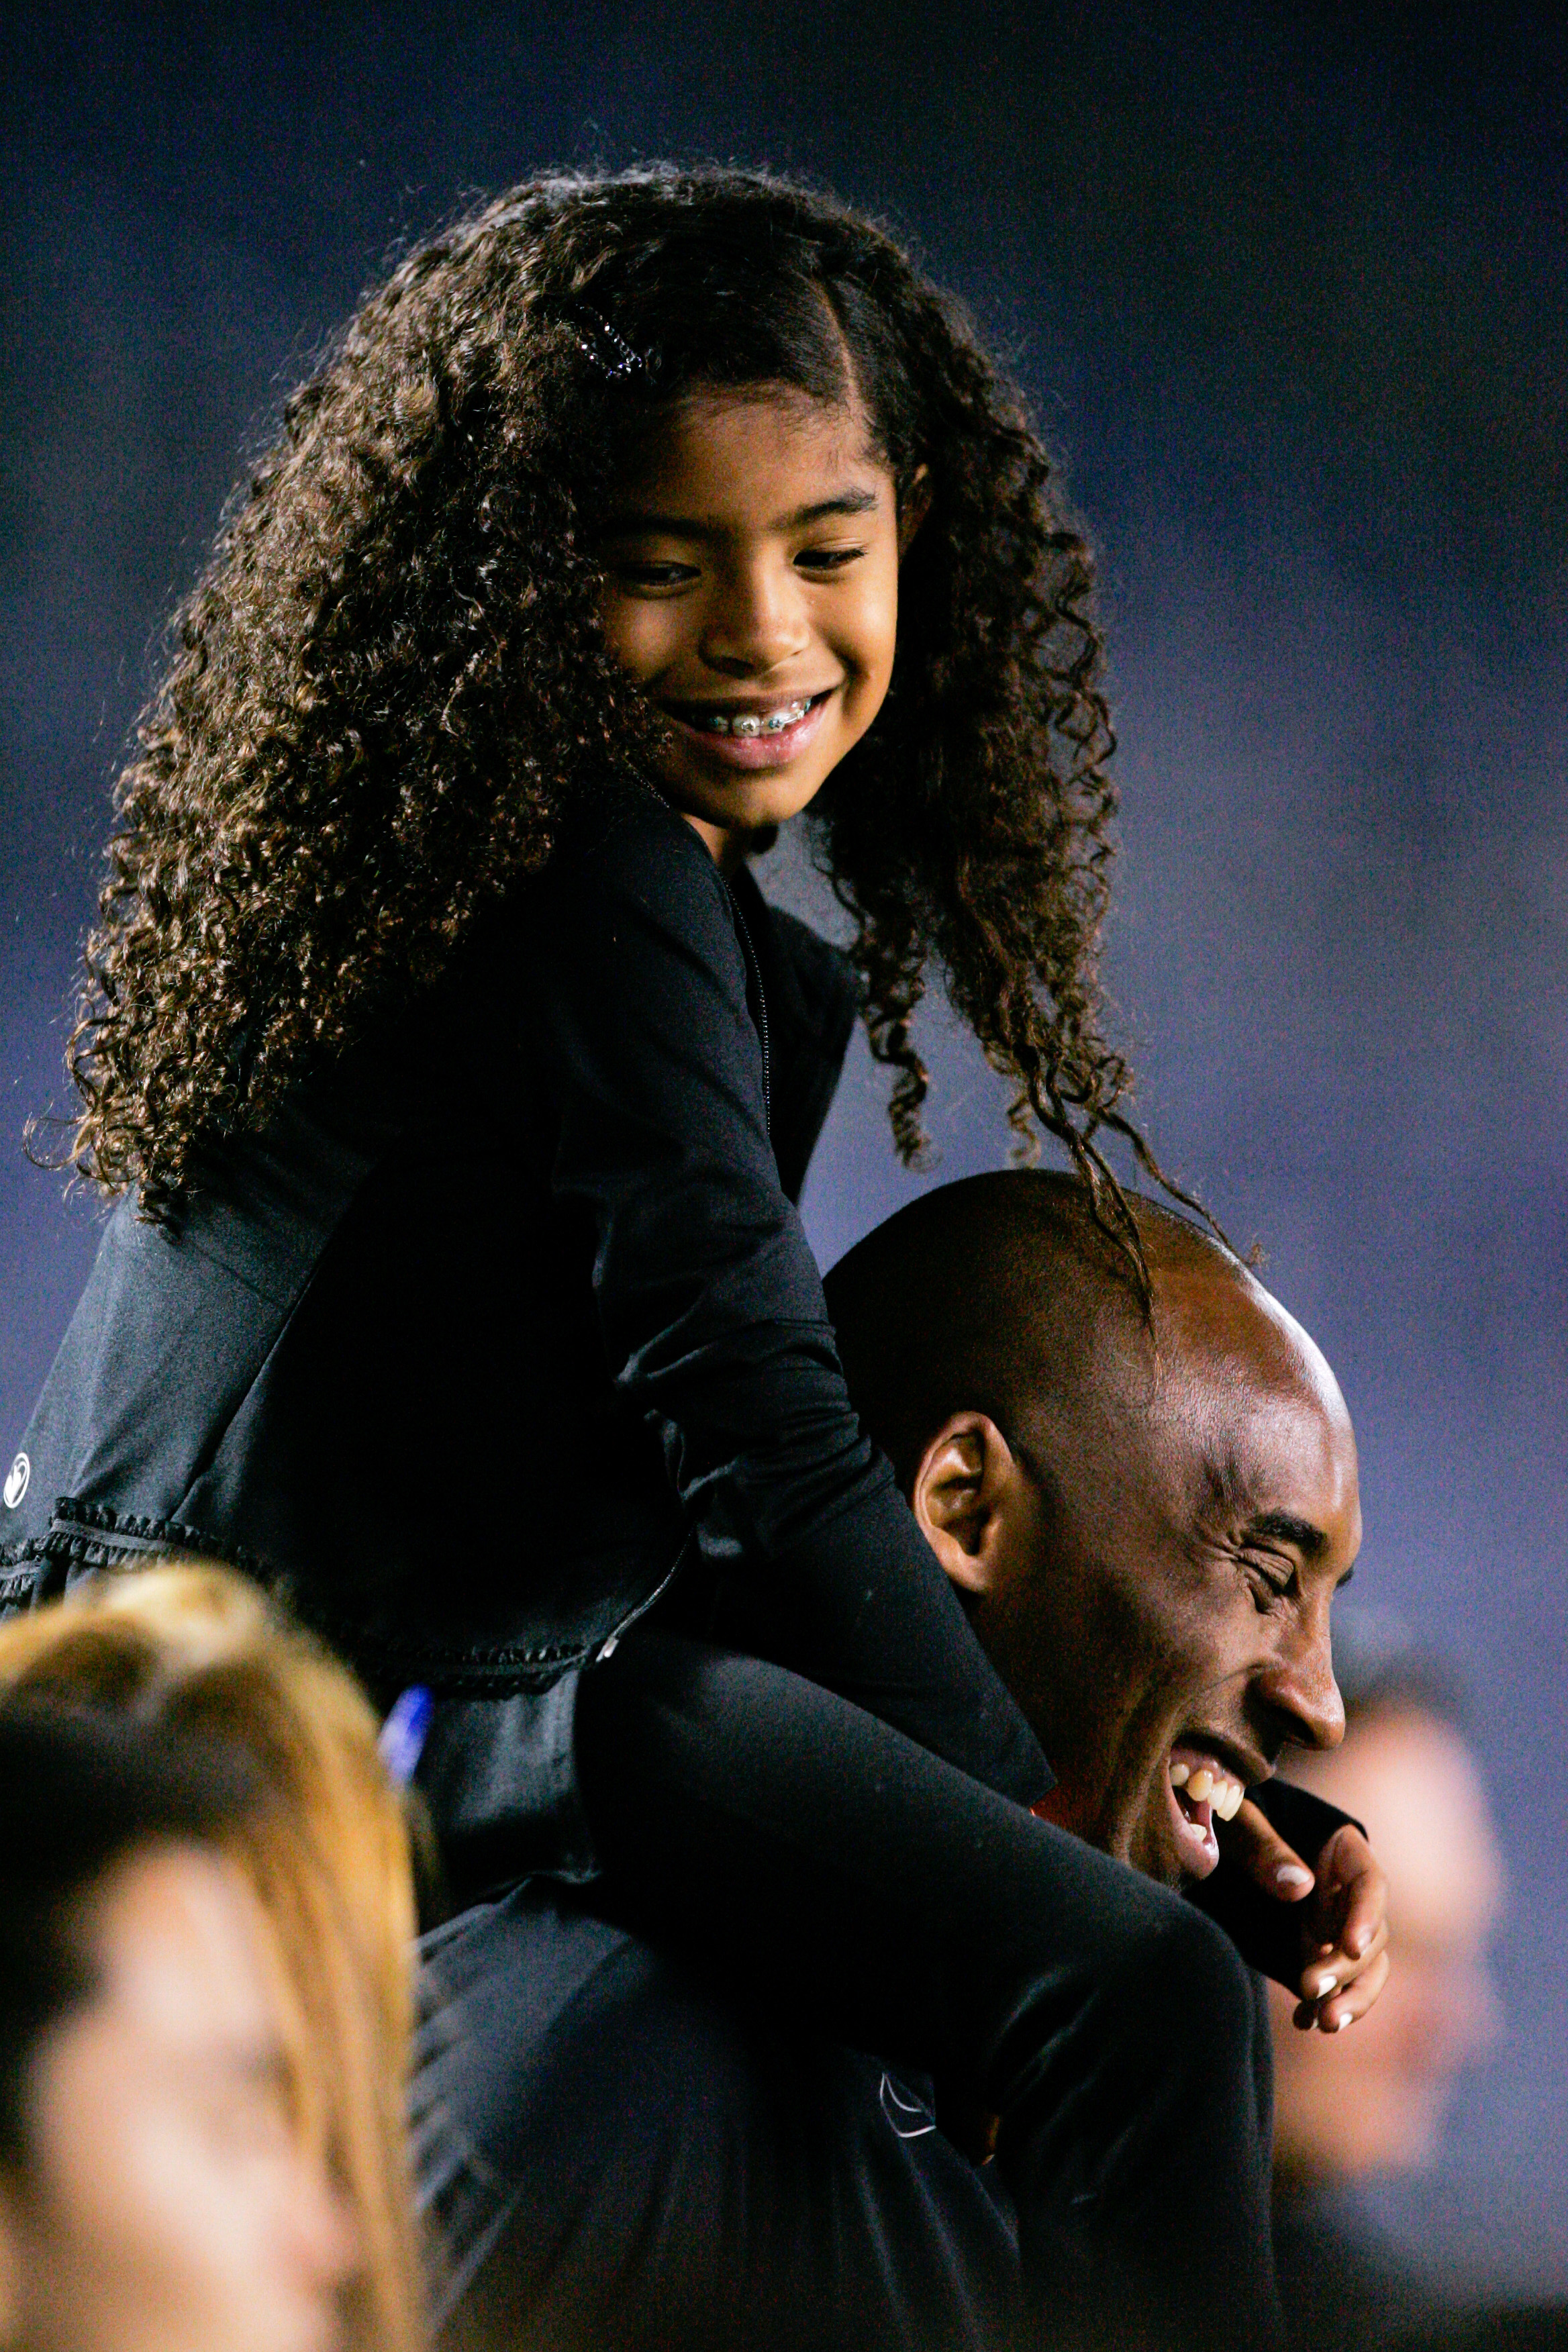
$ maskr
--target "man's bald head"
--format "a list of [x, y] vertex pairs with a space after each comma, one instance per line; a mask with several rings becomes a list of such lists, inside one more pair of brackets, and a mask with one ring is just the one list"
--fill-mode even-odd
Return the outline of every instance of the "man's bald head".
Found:
[[926, 1193], [884, 1223], [837, 1263], [825, 1286], [848, 1383], [861, 1415], [906, 1480], [933, 1428], [965, 1406], [987, 1412], [1011, 1435], [1045, 1410], [1080, 1415], [1097, 1391], [1122, 1411], [1195, 1346], [1235, 1348], [1237, 1330], [1254, 1324], [1251, 1353], [1285, 1373], [1289, 1349], [1279, 1348], [1280, 1312], [1240, 1261], [1204, 1230], [1135, 1192], [1125, 1196], [1137, 1223], [1152, 1284], [1148, 1309], [1137, 1293], [1127, 1255], [1097, 1222], [1087, 1189], [1076, 1177], [1037, 1171], [1010, 1171], [966, 1179]]
[[972, 1179], [929, 1192], [858, 1244], [828, 1276], [826, 1290], [851, 1395], [972, 1612], [980, 1636], [1037, 1729], [1083, 1833], [1168, 1878], [1203, 1868], [1213, 1836], [1194, 1841], [1173, 1790], [1206, 1769], [1227, 1797], [1267, 1771], [1286, 1738], [1321, 1745], [1338, 1737], [1341, 1718], [1326, 1642], [1328, 1597], [1353, 1558], [1361, 1532], [1353, 1437], [1333, 1376], [1312, 1342], [1237, 1259], [1205, 1233], [1145, 1199], [1129, 1195], [1152, 1277], [1147, 1311], [1121, 1250], [1097, 1223], [1086, 1189], [1069, 1177], [1018, 1171]]

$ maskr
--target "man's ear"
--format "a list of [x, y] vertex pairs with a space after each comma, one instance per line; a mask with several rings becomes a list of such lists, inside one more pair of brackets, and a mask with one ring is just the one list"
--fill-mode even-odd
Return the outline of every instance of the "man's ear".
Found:
[[915, 1517], [951, 1580], [962, 1590], [981, 1595], [995, 1590], [1015, 1557], [1017, 1522], [1029, 1488], [1026, 1475], [995, 1423], [976, 1411], [953, 1413], [926, 1447], [915, 1474], [910, 1498]]

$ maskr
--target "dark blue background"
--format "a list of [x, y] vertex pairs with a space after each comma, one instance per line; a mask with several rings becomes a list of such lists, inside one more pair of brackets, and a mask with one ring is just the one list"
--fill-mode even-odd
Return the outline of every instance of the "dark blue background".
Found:
[[[94, 1245], [92, 1217], [21, 1157], [24, 1115], [63, 1096], [58, 1067], [75, 945], [89, 912], [109, 785], [167, 607], [195, 569], [241, 456], [397, 236], [418, 234], [465, 198], [549, 164], [702, 153], [808, 169], [910, 232], [1016, 361], [1101, 549], [1109, 588], [1125, 843], [1109, 965], [1156, 1141], [1237, 1234], [1266, 1244], [1273, 1283], [1341, 1371], [1364, 1451], [1366, 1594], [1427, 1626], [1468, 1660], [1512, 1872], [1505, 2047], [1468, 2095], [1444, 2171], [1392, 2210], [1441, 2260], [1479, 2264], [1499, 2286], [1568, 2285], [1568, 1854], [1563, 1088], [1568, 836], [1563, 789], [1568, 499], [1563, 36], [1552, 16], [1469, 8], [821, 5], [504, 8], [17, 10], [8, 22], [4, 355], [4, 710], [0, 719], [0, 1454], [24, 1422]], [[808, 1223], [825, 1262], [905, 1193], [864, 1057], [855, 1063], [812, 1182]], [[935, 1017], [937, 1177], [1005, 1158], [994, 1085], [974, 1054]], [[787, 846], [779, 887], [811, 895]]]

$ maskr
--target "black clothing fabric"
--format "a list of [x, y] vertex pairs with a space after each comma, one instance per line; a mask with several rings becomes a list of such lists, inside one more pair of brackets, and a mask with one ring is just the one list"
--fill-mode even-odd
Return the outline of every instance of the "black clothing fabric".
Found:
[[276, 1586], [386, 1696], [416, 1680], [439, 1696], [421, 1777], [448, 1841], [525, 1867], [593, 1868], [572, 1774], [576, 1672], [682, 1571], [744, 1577], [751, 1634], [783, 1662], [851, 1696], [994, 1788], [1028, 1803], [1050, 1782], [1035, 1740], [987, 1661], [846, 1395], [816, 1270], [793, 1202], [836, 1081], [854, 1008], [842, 960], [742, 881], [731, 891], [696, 835], [649, 788], [581, 814], [543, 870], [485, 926], [436, 990], [295, 1095], [267, 1130], [216, 1155], [207, 1189], [168, 1232], [120, 1207], [21, 1446], [27, 1478], [0, 1515], [0, 1606], [46, 1599], [81, 1570], [174, 1549], [224, 1557]]
[[468, 1910], [424, 1942], [412, 2105], [417, 2195], [430, 2246], [440, 2352], [507, 2345], [529, 2352], [1008, 2352], [1021, 2344], [1016, 2225], [997, 2166], [975, 2167], [935, 2127], [929, 2086], [850, 2048], [798, 2030], [790, 2013], [655, 1948], [586, 1908], [587, 1892], [534, 1878], [501, 1900]]
[[[607, 1864], [592, 1921], [532, 1886], [438, 1938], [459, 2011], [420, 2059], [421, 2168], [451, 2263], [444, 2297], [508, 2341], [640, 2345], [1031, 2343], [1215, 2351], [1277, 2345], [1268, 2206], [1269, 2042], [1253, 1983], [1226, 1940], [1184, 1900], [990, 1792], [868, 1716], [776, 1667], [639, 1630], [585, 1682], [579, 1725], [585, 1801]], [[945, 2096], [998, 2115], [997, 2203], [950, 2147], [908, 2157], [882, 2102], [868, 2104], [867, 2062], [826, 2056], [844, 2043], [880, 2049], [898, 2081], [928, 2056]], [[647, 1958], [652, 1945], [701, 1953], [729, 1993]], [[1012, 2259], [997, 2245], [997, 2211], [1008, 2218]], [[806, 1825], [833, 1821], [830, 1855]], [[801, 2102], [806, 2084], [830, 2103], [819, 2113]], [[1184, 2184], [1201, 2183], [1201, 2223]], [[484, 2056], [464, 2054], [463, 2024]]]

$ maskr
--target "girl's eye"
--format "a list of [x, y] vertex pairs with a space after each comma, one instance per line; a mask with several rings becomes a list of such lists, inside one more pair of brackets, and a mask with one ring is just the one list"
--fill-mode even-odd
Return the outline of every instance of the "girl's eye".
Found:
[[677, 562], [638, 562], [623, 561], [615, 567], [616, 578], [622, 586], [639, 593], [655, 593], [685, 587], [700, 576], [696, 567]]
[[801, 551], [795, 559], [797, 567], [810, 572], [831, 572], [842, 570], [859, 559], [865, 551], [859, 546], [808, 548]]

